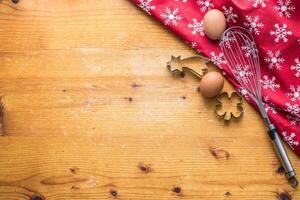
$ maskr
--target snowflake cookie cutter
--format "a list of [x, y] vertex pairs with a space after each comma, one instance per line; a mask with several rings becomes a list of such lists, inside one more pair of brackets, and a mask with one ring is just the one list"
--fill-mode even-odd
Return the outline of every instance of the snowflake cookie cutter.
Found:
[[181, 56], [175, 57], [176, 56], [172, 56], [170, 61], [167, 62], [167, 67], [171, 73], [175, 75], [179, 75], [182, 77], [184, 77], [187, 71], [193, 74], [199, 78], [202, 78], [204, 75], [208, 70], [207, 62], [208, 64], [210, 61], [208, 58], [198, 55], [194, 56], [192, 56], [187, 58], [181, 59]]
[[[215, 112], [217, 116], [225, 120], [225, 121], [229, 121], [232, 119], [236, 119], [240, 118], [243, 114], [244, 112], [243, 103], [243, 99], [237, 92], [233, 92], [230, 94], [227, 92], [223, 92], [217, 96], [217, 103], [215, 107]], [[233, 101], [237, 102], [235, 103], [231, 102]], [[224, 102], [224, 101], [228, 101], [225, 103]], [[225, 104], [225, 108], [224, 107]]]

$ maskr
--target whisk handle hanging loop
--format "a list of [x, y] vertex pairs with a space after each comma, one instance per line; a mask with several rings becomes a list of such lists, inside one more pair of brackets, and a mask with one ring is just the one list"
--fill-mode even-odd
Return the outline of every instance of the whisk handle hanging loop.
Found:
[[295, 187], [298, 185], [298, 182], [295, 176], [296, 176], [296, 174], [290, 161], [282, 143], [275, 127], [273, 124], [268, 125], [269, 129], [268, 133], [270, 137], [272, 140], [272, 142], [277, 153], [280, 161], [285, 171], [285, 174], [289, 181], [292, 186]]

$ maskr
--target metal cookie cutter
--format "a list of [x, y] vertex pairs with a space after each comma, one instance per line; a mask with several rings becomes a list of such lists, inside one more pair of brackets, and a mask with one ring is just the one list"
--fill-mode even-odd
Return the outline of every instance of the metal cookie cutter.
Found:
[[207, 64], [209, 61], [209, 59], [205, 57], [198, 55], [190, 57], [183, 59], [181, 59], [181, 56], [175, 57], [176, 56], [172, 56], [170, 61], [168, 62], [167, 63], [167, 67], [173, 74], [182, 76], [183, 77], [185, 76], [185, 72], [188, 71], [200, 78], [202, 78], [205, 73], [207, 72], [208, 68]]
[[[222, 118], [227, 121], [234, 119], [240, 118], [243, 114], [244, 110], [242, 104], [243, 104], [243, 100], [241, 96], [236, 92], [232, 92], [229, 96], [228, 92], [223, 92], [217, 96], [217, 103], [215, 107], [215, 112], [218, 117]], [[236, 99], [238, 103], [234, 103], [234, 106], [232, 102], [233, 99]], [[224, 101], [226, 101], [226, 109], [224, 106]]]

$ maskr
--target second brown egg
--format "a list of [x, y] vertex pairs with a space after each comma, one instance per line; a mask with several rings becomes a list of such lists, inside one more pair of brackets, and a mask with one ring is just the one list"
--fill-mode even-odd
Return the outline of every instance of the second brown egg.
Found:
[[222, 75], [220, 73], [216, 72], [210, 72], [206, 74], [205, 74], [202, 79], [200, 83], [200, 91], [203, 96], [207, 98], [211, 98], [216, 96], [219, 94], [223, 87], [224, 83], [224, 79]]

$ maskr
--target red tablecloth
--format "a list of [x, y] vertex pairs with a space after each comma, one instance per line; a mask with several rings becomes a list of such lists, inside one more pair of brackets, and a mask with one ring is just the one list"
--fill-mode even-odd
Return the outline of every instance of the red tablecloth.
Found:
[[185, 41], [193, 48], [208, 57], [222, 70], [224, 75], [242, 95], [254, 105], [254, 103], [249, 97], [246, 92], [230, 74], [218, 45], [218, 41], [213, 41], [207, 38], [203, 30], [203, 17], [206, 12], [211, 9], [218, 9], [224, 12], [227, 22], [228, 27], [236, 25], [246, 27], [254, 36], [260, 52], [261, 66], [261, 80], [264, 105], [268, 115], [282, 137], [297, 154], [300, 155], [300, 47], [300, 1], [296, 0], [208, 0], [133, 0], [136, 4], [146, 12], [161, 22]]

